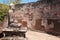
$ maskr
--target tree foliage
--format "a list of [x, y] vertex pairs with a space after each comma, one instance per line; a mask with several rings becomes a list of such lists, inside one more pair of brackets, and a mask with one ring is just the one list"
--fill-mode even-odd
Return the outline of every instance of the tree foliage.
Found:
[[[4, 14], [5, 16], [8, 12], [9, 8], [9, 6], [5, 4], [1, 4], [0, 2], [0, 21], [3, 21], [4, 19]], [[21, 0], [8, 0], [4, 2], [8, 4], [12, 3], [17, 4], [21, 2]]]
[[6, 1], [4, 2], [9, 4], [12, 3], [17, 4], [21, 2], [21, 0], [8, 0]]
[[3, 21], [4, 19], [4, 15], [8, 13], [9, 7], [9, 6], [4, 4], [0, 4], [0, 21]]
[[21, 2], [21, 0], [15, 0], [13, 3], [17, 4]]

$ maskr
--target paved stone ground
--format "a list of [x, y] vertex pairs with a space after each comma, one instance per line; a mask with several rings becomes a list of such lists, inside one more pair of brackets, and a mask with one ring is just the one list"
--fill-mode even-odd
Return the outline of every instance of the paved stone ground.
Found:
[[26, 35], [28, 39], [29, 40], [60, 40], [60, 38], [55, 36], [43, 33], [36, 32], [32, 31], [28, 31], [26, 34]]
[[27, 31], [26, 36], [28, 40], [60, 40], [60, 38], [55, 36], [44, 33], [40, 32], [42, 33], [39, 32], [29, 31]]

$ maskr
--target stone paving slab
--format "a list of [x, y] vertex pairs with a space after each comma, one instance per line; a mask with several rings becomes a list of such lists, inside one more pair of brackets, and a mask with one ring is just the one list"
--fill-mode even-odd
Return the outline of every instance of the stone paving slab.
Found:
[[28, 40], [60, 40], [60, 38], [58, 37], [47, 34], [43, 33], [36, 32], [32, 31], [29, 31], [26, 33]]
[[[44, 33], [40, 32], [42, 33], [39, 32], [29, 31], [27, 31], [26, 36], [28, 38], [24, 39], [24, 40], [28, 39], [26, 40], [60, 40], [60, 38], [55, 36]], [[0, 40], [1, 40], [1, 39], [0, 38]]]

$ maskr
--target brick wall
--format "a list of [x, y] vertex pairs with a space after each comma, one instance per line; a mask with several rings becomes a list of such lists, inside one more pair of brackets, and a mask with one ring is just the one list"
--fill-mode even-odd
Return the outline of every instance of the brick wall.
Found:
[[[60, 18], [59, 16], [60, 16], [60, 4], [57, 2], [51, 4], [51, 3], [47, 3], [42, 1], [40, 2], [39, 0], [38, 2], [27, 3], [27, 4], [17, 4], [15, 5], [15, 9], [11, 11], [13, 11], [13, 13], [10, 13], [11, 15], [10, 16], [12, 16], [11, 20], [13, 18], [14, 20], [17, 20], [18, 22], [23, 24], [23, 26], [25, 26], [29, 28], [35, 30], [36, 29], [36, 30], [44, 30], [44, 28], [43, 27], [41, 27], [41, 18], [56, 18], [56, 16], [58, 15], [58, 17]], [[46, 27], [49, 28], [49, 27]], [[47, 15], [47, 14], [49, 14]], [[58, 14], [56, 15], [56, 14]], [[54, 16], [53, 16], [54, 15]]]

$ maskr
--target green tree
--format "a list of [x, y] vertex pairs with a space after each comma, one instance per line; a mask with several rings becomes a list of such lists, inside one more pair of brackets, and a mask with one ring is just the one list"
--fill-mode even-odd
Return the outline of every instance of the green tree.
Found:
[[22, 1], [20, 0], [8, 0], [4, 2], [10, 4], [11, 3], [18, 4]]
[[3, 21], [4, 19], [4, 15], [8, 13], [9, 7], [9, 6], [4, 4], [0, 4], [0, 21]]
[[6, 3], [2, 4], [0, 2], [0, 21], [3, 21], [4, 19], [4, 14], [5, 16], [8, 12], [9, 8], [9, 6], [5, 4], [9, 4], [12, 3], [17, 4], [21, 2], [21, 0], [8, 0], [4, 1]]
[[22, 1], [20, 0], [16, 0], [12, 3], [18, 4]]

